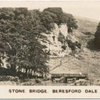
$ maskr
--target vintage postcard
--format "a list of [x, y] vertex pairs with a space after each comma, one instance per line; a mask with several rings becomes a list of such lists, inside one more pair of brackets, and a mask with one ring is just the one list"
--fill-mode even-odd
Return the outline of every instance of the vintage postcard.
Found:
[[82, 1], [74, 0], [68, 1], [70, 0], [62, 1], [31, 1], [23, 1], [0, 1], [0, 99], [3, 98], [100, 98], [100, 1]]

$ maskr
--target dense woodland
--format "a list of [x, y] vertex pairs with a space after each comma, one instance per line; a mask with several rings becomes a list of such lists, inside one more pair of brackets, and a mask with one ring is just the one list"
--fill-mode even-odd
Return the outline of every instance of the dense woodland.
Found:
[[[8, 71], [7, 72], [13, 75], [20, 75], [16, 73], [20, 72], [23, 69], [25, 69], [25, 73], [26, 77], [30, 76], [28, 74], [32, 75], [32, 71], [33, 71], [42, 75], [49, 72], [49, 68], [46, 64], [46, 63], [48, 56], [45, 52], [44, 50], [46, 47], [45, 45], [41, 45], [39, 41], [37, 41], [41, 38], [47, 38], [40, 34], [43, 32], [47, 34], [48, 34], [48, 32], [52, 30], [54, 26], [52, 25], [55, 23], [59, 25], [62, 23], [66, 23], [68, 27], [68, 31], [69, 33], [71, 32], [78, 27], [76, 23], [77, 23], [75, 19], [71, 14], [67, 14], [63, 12], [61, 8], [49, 8], [42, 10], [44, 11], [34, 10], [29, 10], [26, 8], [0, 8], [0, 67], [4, 66], [3, 65], [2, 60], [3, 59], [6, 57], [7, 57], [7, 62], [9, 63], [7, 66]], [[4, 74], [6, 74], [5, 72]]]

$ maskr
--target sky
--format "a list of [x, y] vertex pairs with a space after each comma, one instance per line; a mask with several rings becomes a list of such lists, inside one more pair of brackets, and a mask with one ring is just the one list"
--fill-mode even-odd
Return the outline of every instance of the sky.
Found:
[[83, 0], [85, 1], [81, 1], [75, 0], [77, 1], [73, 0], [75, 1], [45, 1], [41, 0], [43, 1], [5, 1], [7, 2], [3, 1], [0, 1], [0, 7], [28, 7], [28, 9], [40, 9], [41, 11], [46, 8], [49, 7], [60, 7], [62, 8], [64, 12], [69, 13], [70, 13], [76, 16], [80, 16], [92, 19], [95, 19], [100, 21], [100, 1], [96, 0], [97, 1], [92, 1], [88, 0], [90, 1]]

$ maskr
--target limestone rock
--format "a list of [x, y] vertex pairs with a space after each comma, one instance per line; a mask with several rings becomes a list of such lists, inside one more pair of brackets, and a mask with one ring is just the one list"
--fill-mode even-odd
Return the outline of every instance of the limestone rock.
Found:
[[[81, 45], [78, 40], [75, 36], [76, 35], [74, 35], [71, 33], [68, 34], [68, 28], [66, 24], [67, 23], [62, 23], [62, 24], [58, 26], [55, 22], [54, 24], [54, 28], [52, 29], [53, 30], [48, 33], [50, 34], [43, 33], [41, 34], [47, 37], [47, 40], [44, 40], [40, 42], [47, 47], [46, 50], [51, 56], [52, 57], [56, 56], [59, 57], [64, 57], [64, 56], [69, 54], [69, 52], [70, 54], [72, 50], [76, 50], [76, 51], [80, 49], [81, 47]], [[64, 36], [60, 38], [60, 40], [63, 39], [61, 40], [63, 41], [59, 41], [59, 38], [60, 34], [61, 34]]]
[[64, 23], [63, 23], [59, 26], [55, 23], [54, 22], [54, 27], [52, 31], [51, 30], [50, 34], [41, 33], [43, 34], [42, 35], [46, 36], [48, 41], [42, 42], [41, 41], [42, 44], [47, 46], [46, 50], [50, 52], [49, 53], [53, 56], [57, 56], [62, 57], [69, 53], [70, 51], [69, 46], [68, 48], [68, 44], [66, 50], [63, 50], [62, 46], [64, 45], [58, 40], [59, 34], [60, 33], [62, 33], [65, 38], [66, 38], [66, 37], [68, 33], [68, 29], [66, 24]]

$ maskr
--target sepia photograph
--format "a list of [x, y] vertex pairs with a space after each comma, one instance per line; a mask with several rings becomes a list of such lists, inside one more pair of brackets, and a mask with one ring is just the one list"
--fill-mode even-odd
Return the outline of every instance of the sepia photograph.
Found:
[[0, 1], [0, 86], [6, 85], [9, 86], [100, 86], [100, 1], [47, 1]]

